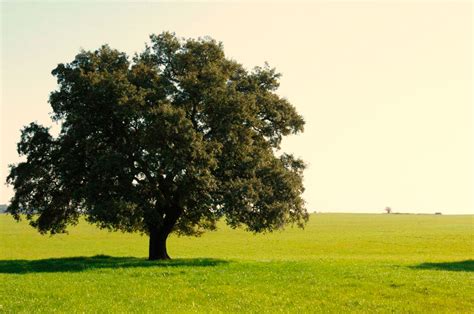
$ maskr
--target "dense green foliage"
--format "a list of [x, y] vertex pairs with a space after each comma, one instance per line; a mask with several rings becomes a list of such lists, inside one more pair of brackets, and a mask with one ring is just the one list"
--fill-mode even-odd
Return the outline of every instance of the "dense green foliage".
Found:
[[178, 258], [165, 262], [146, 262], [145, 238], [138, 235], [103, 231], [82, 222], [70, 230], [70, 235], [58, 235], [52, 238], [38, 234], [24, 223], [17, 224], [8, 216], [0, 215], [0, 311], [13, 312], [149, 312], [262, 312], [273, 313], [277, 311], [301, 313], [306, 312], [402, 312], [471, 313], [474, 306], [474, 289], [473, 216], [387, 215], [320, 214], [312, 215], [304, 231], [296, 228], [264, 235], [247, 233], [240, 229], [233, 230], [220, 223], [218, 231], [206, 233], [201, 238], [171, 237], [171, 253]]
[[236, 62], [225, 57], [222, 44], [208, 38], [181, 40], [169, 33], [151, 36], [151, 45], [131, 59], [126, 54], [105, 46], [95, 51], [83, 51], [70, 63], [58, 65], [52, 72], [60, 87], [51, 93], [49, 100], [53, 110], [53, 119], [61, 125], [59, 137], [53, 138], [46, 127], [33, 123], [23, 129], [17, 152], [27, 160], [12, 167], [7, 181], [14, 187], [15, 193], [8, 211], [18, 219], [23, 213], [40, 232], [62, 233], [68, 224], [76, 224], [81, 214], [102, 228], [132, 232], [136, 231], [150, 234], [150, 259], [167, 258], [166, 239], [171, 231], [186, 235], [199, 234], [204, 230], [215, 228], [216, 221], [223, 217], [232, 228], [244, 225], [251, 231], [258, 232], [276, 230], [291, 222], [302, 226], [308, 217], [301, 197], [303, 162], [288, 154], [275, 155], [283, 136], [303, 131], [304, 121], [289, 102], [277, 95], [279, 74], [267, 66], [249, 72]]

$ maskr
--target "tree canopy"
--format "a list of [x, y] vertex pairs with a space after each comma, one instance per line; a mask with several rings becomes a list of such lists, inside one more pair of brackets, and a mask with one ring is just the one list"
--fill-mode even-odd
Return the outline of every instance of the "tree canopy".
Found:
[[217, 220], [224, 218], [231, 227], [245, 226], [249, 231], [260, 232], [278, 229], [289, 223], [302, 226], [308, 217], [301, 195], [303, 191], [302, 174], [305, 166], [303, 161], [279, 151], [283, 136], [303, 132], [304, 120], [287, 100], [276, 94], [280, 75], [267, 65], [249, 71], [235, 61], [225, 57], [222, 44], [210, 38], [179, 39], [173, 33], [165, 33], [150, 36], [151, 41], [142, 52], [131, 57], [106, 45], [94, 51], [81, 51], [72, 62], [58, 65], [51, 73], [57, 78], [58, 88], [51, 93], [52, 119], [61, 125], [60, 134], [53, 137], [47, 127], [33, 123], [23, 128], [17, 152], [27, 160], [11, 166], [7, 181], [16, 191], [7, 210], [18, 220], [24, 215], [42, 233], [62, 233], [69, 224], [76, 224], [81, 216], [103, 228], [132, 232], [141, 232], [150, 235], [149, 259], [167, 259], [166, 240], [170, 232], [186, 235], [197, 235], [207, 229], [215, 229]]

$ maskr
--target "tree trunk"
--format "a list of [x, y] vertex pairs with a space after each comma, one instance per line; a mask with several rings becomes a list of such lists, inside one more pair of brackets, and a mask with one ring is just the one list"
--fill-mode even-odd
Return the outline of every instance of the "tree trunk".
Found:
[[158, 228], [154, 228], [150, 230], [149, 241], [149, 260], [166, 260], [170, 258], [167, 252], [166, 241], [169, 233], [165, 233], [164, 230], [159, 230]]
[[162, 226], [158, 227], [150, 228], [149, 234], [150, 238], [149, 243], [149, 260], [166, 260], [170, 259], [170, 258], [167, 252], [166, 243], [168, 236], [171, 232], [177, 221], [182, 212], [181, 208], [175, 208], [174, 210], [170, 210], [165, 216]]

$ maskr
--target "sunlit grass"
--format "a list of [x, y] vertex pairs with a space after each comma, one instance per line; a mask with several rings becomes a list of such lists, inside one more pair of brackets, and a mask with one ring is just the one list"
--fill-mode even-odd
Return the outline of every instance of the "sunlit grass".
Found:
[[275, 312], [437, 312], [471, 312], [474, 308], [474, 261], [473, 216], [387, 215], [320, 214], [312, 216], [305, 230], [293, 228], [265, 235], [255, 235], [222, 226], [217, 232], [208, 233], [199, 238], [172, 238], [169, 242], [170, 255], [176, 259], [169, 262], [147, 262], [147, 238], [137, 235], [107, 232], [83, 223], [71, 229], [70, 234], [51, 237], [39, 235], [24, 222], [17, 224], [8, 216], [0, 215], [0, 311], [15, 312]]

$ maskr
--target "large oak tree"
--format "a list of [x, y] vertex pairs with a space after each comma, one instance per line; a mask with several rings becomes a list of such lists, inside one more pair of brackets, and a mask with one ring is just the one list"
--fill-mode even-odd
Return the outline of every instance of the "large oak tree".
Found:
[[280, 75], [267, 66], [247, 71], [241, 64], [225, 57], [222, 44], [208, 38], [180, 39], [170, 32], [151, 36], [151, 43], [132, 58], [106, 45], [95, 51], [81, 51], [72, 62], [58, 65], [51, 73], [57, 78], [58, 89], [49, 94], [53, 120], [61, 125], [59, 136], [52, 137], [48, 128], [33, 123], [23, 128], [17, 152], [27, 160], [12, 166], [7, 181], [16, 190], [7, 211], [19, 220], [23, 215], [42, 233], [64, 233], [68, 224], [76, 224], [81, 216], [103, 228], [149, 234], [149, 259], [167, 259], [166, 239], [171, 232], [187, 235], [196, 235], [207, 229], [215, 229], [216, 223], [222, 217], [232, 227], [244, 226], [252, 232], [272, 231], [292, 222], [302, 226], [308, 217], [301, 195], [303, 191], [302, 178], [303, 162], [289, 154], [280, 153], [280, 144], [283, 136], [303, 131], [304, 121], [289, 102], [275, 93]]

